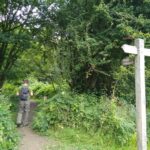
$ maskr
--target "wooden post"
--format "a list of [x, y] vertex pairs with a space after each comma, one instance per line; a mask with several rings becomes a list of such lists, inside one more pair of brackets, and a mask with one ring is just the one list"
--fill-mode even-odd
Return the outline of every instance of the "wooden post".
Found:
[[138, 150], [147, 150], [147, 145], [146, 128], [146, 106], [145, 89], [145, 72], [144, 49], [144, 40], [140, 39], [136, 39], [135, 41], [135, 45], [137, 48], [137, 53], [135, 63], [135, 74], [136, 98], [136, 113], [137, 131], [137, 138]]
[[125, 53], [134, 54], [136, 55], [135, 64], [135, 78], [136, 96], [136, 115], [137, 133], [137, 140], [138, 150], [147, 150], [147, 139], [146, 122], [146, 104], [145, 87], [145, 61], [144, 57], [146, 56], [150, 56], [150, 49], [148, 49], [144, 48], [144, 40], [142, 39], [136, 39], [135, 42], [135, 46], [133, 46], [125, 44], [122, 47]]

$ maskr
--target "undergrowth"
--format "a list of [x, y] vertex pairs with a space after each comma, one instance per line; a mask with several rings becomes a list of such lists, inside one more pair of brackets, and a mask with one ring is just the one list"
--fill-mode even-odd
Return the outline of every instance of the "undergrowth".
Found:
[[19, 136], [16, 129], [15, 123], [13, 122], [12, 115], [10, 111], [10, 106], [11, 106], [7, 98], [2, 95], [0, 95], [0, 150], [17, 150], [18, 146]]
[[100, 133], [104, 135], [106, 139], [113, 139], [114, 142], [120, 145], [128, 144], [132, 137], [135, 133], [135, 111], [134, 106], [124, 103], [123, 102], [119, 103], [117, 99], [109, 99], [106, 97], [97, 97], [93, 95], [81, 94], [77, 94], [70, 92], [71, 93], [65, 92], [59, 92], [52, 97], [44, 101], [43, 100], [39, 101], [39, 105], [38, 106], [36, 115], [33, 121], [33, 129], [40, 132], [46, 133], [50, 129], [69, 128], [82, 130], [88, 133]]

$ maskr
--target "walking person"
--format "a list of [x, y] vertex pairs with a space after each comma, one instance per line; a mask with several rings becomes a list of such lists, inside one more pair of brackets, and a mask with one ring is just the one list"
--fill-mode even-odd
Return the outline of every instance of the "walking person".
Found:
[[17, 96], [19, 96], [19, 110], [17, 118], [17, 126], [27, 126], [28, 124], [28, 120], [30, 108], [30, 96], [34, 95], [33, 94], [33, 93], [29, 88], [29, 82], [28, 80], [24, 80], [23, 84], [19, 91], [18, 93], [17, 91]]

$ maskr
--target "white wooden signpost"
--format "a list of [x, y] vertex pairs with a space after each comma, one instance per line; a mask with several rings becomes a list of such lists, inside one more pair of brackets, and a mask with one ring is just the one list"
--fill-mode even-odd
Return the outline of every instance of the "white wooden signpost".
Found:
[[144, 48], [144, 40], [142, 39], [136, 39], [135, 42], [135, 46], [131, 46], [126, 44], [123, 45], [122, 48], [126, 54], [127, 53], [132, 54], [136, 54], [135, 65], [135, 74], [136, 98], [136, 114], [137, 132], [137, 144], [138, 150], [147, 150], [147, 141], [146, 116], [146, 104], [145, 87], [145, 62], [144, 57], [146, 56], [150, 56], [150, 49], [148, 49]]

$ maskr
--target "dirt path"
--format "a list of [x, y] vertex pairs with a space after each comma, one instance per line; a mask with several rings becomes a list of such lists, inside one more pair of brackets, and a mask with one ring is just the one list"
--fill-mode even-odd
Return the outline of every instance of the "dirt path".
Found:
[[19, 150], [44, 150], [44, 149], [49, 143], [50, 142], [47, 137], [45, 137], [38, 135], [32, 131], [29, 127], [22, 127], [24, 128], [20, 128], [18, 129], [21, 135], [22, 140], [21, 141]]
[[[32, 130], [30, 127], [20, 127], [22, 128], [18, 128], [18, 130], [21, 135], [21, 141], [19, 146], [19, 150], [44, 150], [46, 146], [52, 143], [54, 143], [51, 139], [51, 142], [47, 137], [41, 136], [37, 134], [33, 131]], [[32, 101], [31, 104], [31, 109], [29, 117], [29, 121], [30, 123], [32, 119], [34, 114], [34, 109], [35, 109], [37, 105], [36, 103]]]

